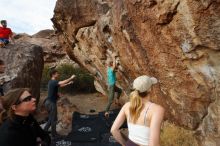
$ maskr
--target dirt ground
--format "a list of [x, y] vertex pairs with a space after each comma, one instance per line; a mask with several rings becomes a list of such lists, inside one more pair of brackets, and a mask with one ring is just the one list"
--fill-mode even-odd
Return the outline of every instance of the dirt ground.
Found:
[[[86, 114], [96, 114], [101, 111], [104, 111], [107, 104], [107, 97], [99, 93], [95, 93], [91, 94], [79, 94], [75, 95], [63, 94], [61, 99], [58, 102], [58, 120], [57, 129], [58, 133], [62, 135], [66, 135], [71, 131], [72, 127], [71, 128], [72, 122], [72, 114], [76, 111]], [[162, 127], [161, 134], [161, 145], [166, 146], [198, 146], [194, 136], [193, 132], [179, 127], [172, 124], [168, 122], [165, 122]], [[42, 121], [47, 117], [47, 113], [43, 106], [42, 107], [42, 103], [47, 95], [48, 94], [44, 91], [45, 92], [41, 92], [41, 98], [38, 106], [38, 110], [36, 116], [38, 120], [38, 121]], [[127, 137], [128, 133], [127, 129], [125, 129], [121, 132]], [[111, 109], [118, 108], [113, 102]], [[90, 113], [90, 110], [95, 110], [95, 112]], [[40, 126], [44, 127], [44, 123]]]
[[[58, 119], [57, 130], [59, 134], [66, 135], [71, 131], [72, 119], [72, 114], [76, 111], [86, 114], [96, 114], [101, 111], [104, 111], [108, 101], [107, 97], [99, 93], [94, 93], [90, 94], [79, 94], [75, 95], [65, 94], [61, 94], [61, 98], [59, 100], [57, 104], [58, 106]], [[41, 91], [41, 97], [38, 106], [38, 111], [35, 117], [39, 120], [37, 121], [42, 121], [46, 119], [47, 117], [47, 113], [45, 109], [44, 110], [43, 102], [45, 98], [46, 96], [47, 98], [47, 92], [43, 91], [42, 93]], [[118, 108], [118, 107], [114, 102], [111, 107], [111, 109]], [[43, 128], [44, 124], [42, 124]]]

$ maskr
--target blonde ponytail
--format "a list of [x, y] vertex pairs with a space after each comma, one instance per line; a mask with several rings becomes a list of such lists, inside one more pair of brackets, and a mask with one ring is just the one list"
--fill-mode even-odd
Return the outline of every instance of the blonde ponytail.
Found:
[[130, 109], [129, 107], [131, 121], [132, 123], [136, 123], [137, 119], [138, 119], [143, 108], [142, 98], [139, 96], [139, 92], [136, 90], [132, 92], [131, 91], [130, 98]]

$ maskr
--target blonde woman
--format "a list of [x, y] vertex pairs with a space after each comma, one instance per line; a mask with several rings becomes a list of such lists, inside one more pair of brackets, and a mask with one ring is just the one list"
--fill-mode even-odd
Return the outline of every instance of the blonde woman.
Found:
[[[162, 122], [164, 117], [164, 113], [165, 111], [163, 107], [154, 103], [150, 102], [151, 91], [151, 87], [152, 85], [157, 83], [157, 79], [153, 77], [149, 77], [145, 75], [139, 77], [134, 80], [133, 85], [134, 90], [130, 95], [130, 102], [126, 103], [122, 108], [117, 117], [111, 129], [111, 132], [115, 139], [123, 146], [160, 146], [160, 130]], [[125, 140], [123, 136], [121, 134], [119, 129], [124, 122], [126, 120], [127, 120], [129, 136], [128, 134], [128, 140]]]

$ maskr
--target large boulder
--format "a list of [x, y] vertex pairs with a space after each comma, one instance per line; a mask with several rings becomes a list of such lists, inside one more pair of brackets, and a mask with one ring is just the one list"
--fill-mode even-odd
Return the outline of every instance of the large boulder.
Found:
[[42, 47], [43, 48], [44, 60], [45, 63], [55, 63], [61, 60], [66, 58], [67, 57], [65, 51], [60, 44], [58, 40], [58, 38], [54, 31], [55, 30], [51, 30], [47, 29], [46, 30], [42, 30], [35, 34], [31, 36], [26, 34], [18, 34], [14, 37], [16, 42], [29, 42], [29, 43], [37, 45]]
[[17, 43], [13, 45], [9, 44], [6, 48], [0, 48], [1, 54], [0, 52], [0, 57], [5, 63], [6, 69], [5, 73], [0, 75], [0, 78], [4, 78], [4, 79], [6, 83], [4, 86], [5, 92], [6, 92], [13, 88], [26, 87], [31, 88], [32, 90], [32, 95], [38, 99], [39, 99], [40, 93], [40, 85], [43, 68], [44, 64], [42, 47], [32, 44], [28, 42], [15, 42]]
[[140, 75], [147, 74], [155, 77], [159, 79], [159, 83], [154, 91], [153, 101], [159, 103], [165, 107], [168, 120], [173, 121], [177, 124], [196, 131], [201, 146], [210, 146], [219, 145], [220, 137], [220, 125], [219, 121], [220, 117], [220, 79], [220, 13], [220, 0], [154, 0], [58, 0], [56, 4], [54, 17], [52, 19], [58, 33], [60, 42], [67, 48], [66, 51], [70, 58], [89, 70], [95, 76], [98, 83], [100, 91], [106, 92], [106, 60], [111, 58], [112, 53], [118, 54], [118, 58], [119, 65], [117, 75], [118, 81], [118, 85], [124, 89], [126, 95], [128, 95], [130, 90], [133, 79]]

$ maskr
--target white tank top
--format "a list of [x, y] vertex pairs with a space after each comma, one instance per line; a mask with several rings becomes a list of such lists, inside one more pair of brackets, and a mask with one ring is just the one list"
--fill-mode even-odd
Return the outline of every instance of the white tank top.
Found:
[[[129, 139], [135, 143], [140, 145], [147, 146], [149, 145], [150, 129], [149, 127], [145, 126], [146, 124], [146, 119], [147, 113], [149, 108], [152, 103], [150, 103], [146, 110], [144, 120], [144, 125], [140, 125], [131, 123], [128, 122], [128, 123]], [[129, 117], [130, 119], [130, 114]]]

